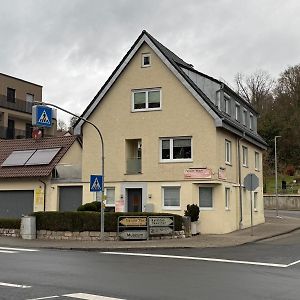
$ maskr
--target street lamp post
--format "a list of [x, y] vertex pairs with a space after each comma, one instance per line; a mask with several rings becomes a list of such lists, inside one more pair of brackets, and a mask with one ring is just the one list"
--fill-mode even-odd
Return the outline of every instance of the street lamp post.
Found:
[[40, 105], [45, 105], [53, 107], [58, 109], [75, 117], [82, 120], [87, 123], [91, 125], [95, 128], [99, 135], [101, 141], [102, 153], [101, 157], [102, 167], [101, 172], [102, 170], [102, 187], [101, 185], [102, 190], [101, 195], [102, 193], [101, 200], [101, 240], [104, 240], [104, 202], [103, 204], [104, 198], [104, 144], [103, 137], [99, 128], [93, 123], [84, 118], [73, 113], [63, 108], [51, 103], [43, 102], [38, 102], [34, 101], [33, 104]]
[[282, 136], [275, 136], [275, 185], [276, 201], [276, 217], [279, 217], [278, 208], [278, 185], [277, 168], [277, 138], [279, 138]]

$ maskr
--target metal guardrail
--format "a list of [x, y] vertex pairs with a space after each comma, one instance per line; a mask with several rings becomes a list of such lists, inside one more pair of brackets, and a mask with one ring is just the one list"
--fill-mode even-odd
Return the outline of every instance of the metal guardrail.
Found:
[[30, 133], [25, 131], [26, 130], [13, 129], [6, 127], [0, 126], [0, 138], [5, 139], [18, 139], [27, 138], [31, 138], [31, 131]]
[[126, 173], [129, 174], [137, 174], [141, 173], [142, 169], [141, 162], [141, 158], [128, 158], [127, 161], [127, 168]]

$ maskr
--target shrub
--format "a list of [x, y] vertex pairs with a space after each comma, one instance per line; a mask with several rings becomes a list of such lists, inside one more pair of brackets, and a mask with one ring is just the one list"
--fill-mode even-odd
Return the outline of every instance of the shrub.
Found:
[[91, 211], [100, 212], [101, 210], [101, 203], [99, 201], [95, 201], [93, 202], [87, 203], [78, 207], [77, 211]]
[[21, 219], [7, 218], [0, 218], [0, 228], [9, 229], [20, 229], [21, 221]]
[[191, 218], [191, 222], [195, 222], [198, 221], [199, 217], [199, 213], [200, 211], [198, 205], [194, 204], [190, 204], [192, 205], [187, 205], [187, 210], [185, 210], [184, 214], [185, 216], [189, 216]]
[[[82, 211], [78, 212], [38, 212], [31, 214], [36, 216], [36, 224], [37, 230], [65, 231], [100, 231], [101, 225], [101, 214], [98, 212], [89, 212]], [[121, 213], [109, 212], [105, 214], [105, 232], [117, 232], [118, 216], [160, 216], [169, 215], [174, 216], [175, 230], [182, 230], [182, 217], [178, 215], [173, 214], [161, 213]]]

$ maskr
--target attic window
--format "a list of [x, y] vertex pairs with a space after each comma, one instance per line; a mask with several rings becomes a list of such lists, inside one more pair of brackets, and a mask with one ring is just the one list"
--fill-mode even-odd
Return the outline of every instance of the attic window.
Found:
[[142, 67], [150, 67], [151, 65], [151, 55], [149, 54], [142, 54]]

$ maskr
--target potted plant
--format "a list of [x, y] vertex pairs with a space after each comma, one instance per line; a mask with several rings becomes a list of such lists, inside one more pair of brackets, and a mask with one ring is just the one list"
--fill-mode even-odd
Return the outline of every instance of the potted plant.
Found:
[[187, 205], [187, 208], [184, 213], [185, 216], [189, 216], [191, 219], [191, 229], [192, 235], [195, 235], [199, 233], [198, 226], [199, 228], [198, 223], [200, 210], [198, 205], [196, 204]]

